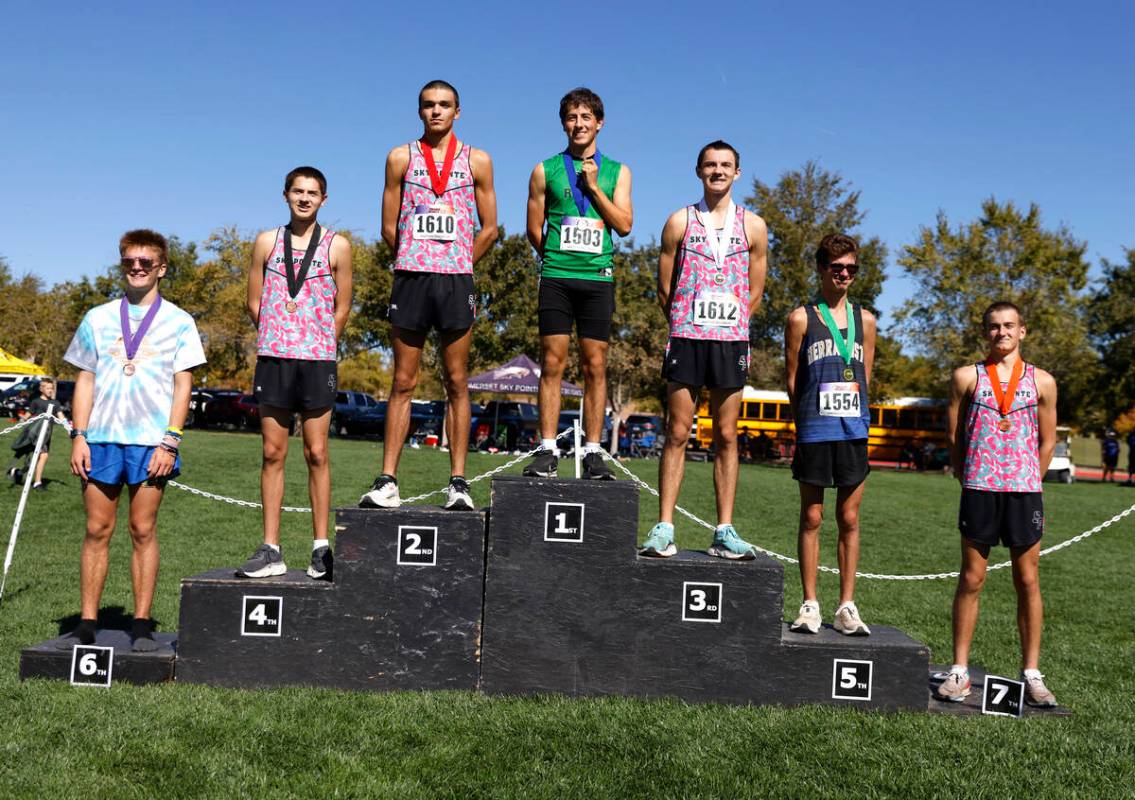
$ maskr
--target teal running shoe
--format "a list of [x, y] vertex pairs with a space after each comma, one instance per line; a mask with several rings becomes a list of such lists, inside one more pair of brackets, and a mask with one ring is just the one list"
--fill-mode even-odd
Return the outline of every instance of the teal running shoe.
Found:
[[638, 555], [647, 557], [666, 558], [672, 557], [677, 553], [677, 549], [673, 542], [674, 527], [672, 523], [659, 522], [649, 532], [648, 537]]
[[728, 524], [718, 527], [715, 531], [713, 543], [707, 550], [708, 555], [734, 560], [753, 560], [757, 556], [754, 546], [741, 539], [732, 525]]

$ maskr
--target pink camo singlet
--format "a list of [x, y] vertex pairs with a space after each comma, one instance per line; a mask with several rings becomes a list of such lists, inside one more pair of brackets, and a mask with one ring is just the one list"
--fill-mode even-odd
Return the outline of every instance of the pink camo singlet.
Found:
[[[291, 235], [282, 226], [277, 232], [273, 249], [265, 262], [258, 328], [257, 355], [301, 360], [332, 361], [337, 358], [337, 341], [334, 314], [334, 303], [337, 290], [330, 264], [330, 247], [335, 231], [324, 230], [310, 265], [306, 279], [294, 301], [289, 294], [285, 269], [283, 235]], [[293, 248], [293, 269], [298, 274], [306, 248]], [[289, 301], [296, 303], [296, 310], [290, 313], [286, 307]]]
[[[408, 144], [410, 158], [402, 185], [402, 196], [397, 231], [396, 270], [453, 274], [473, 274], [472, 254], [476, 214], [476, 206], [469, 145], [462, 143], [455, 157], [444, 194], [439, 198], [432, 189], [429, 170], [421, 150], [421, 143], [416, 141]], [[417, 215], [428, 216], [420, 224], [415, 219]], [[442, 160], [438, 159], [435, 167], [442, 170]], [[446, 225], [453, 225], [453, 230], [446, 230]]]
[[[696, 206], [688, 206], [686, 232], [677, 256], [678, 274], [670, 305], [670, 337], [717, 341], [747, 341], [749, 337], [749, 245], [745, 231], [743, 207], [737, 206], [725, 246], [723, 262], [719, 267], [707, 236], [717, 235], [718, 231], [708, 232], [695, 212]], [[735, 302], [713, 302], [713, 296], [724, 294], [737, 298]], [[699, 306], [702, 313], [694, 315]]]
[[[966, 425], [967, 447], [964, 468], [964, 487], [983, 491], [1006, 492], [1042, 492], [1039, 458], [1037, 403], [1039, 399], [1033, 365], [1026, 364], [1014, 396], [1007, 419], [1012, 423], [1008, 431], [1000, 430], [1001, 413], [984, 364], [975, 364], [977, 383], [967, 412]], [[1007, 389], [1007, 382], [1002, 382], [1002, 390]]]

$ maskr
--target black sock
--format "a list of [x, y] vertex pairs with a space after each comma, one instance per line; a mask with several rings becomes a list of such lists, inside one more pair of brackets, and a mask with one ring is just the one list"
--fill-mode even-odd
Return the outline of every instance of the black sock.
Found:
[[135, 618], [132, 623], [131, 637], [132, 639], [132, 649], [136, 651], [147, 652], [151, 652], [158, 649], [159, 646], [153, 637], [154, 628], [155, 626], [153, 620], [148, 618]]
[[83, 645], [90, 645], [95, 643], [97, 627], [97, 620], [93, 619], [81, 619], [78, 625], [70, 635], [76, 639]]

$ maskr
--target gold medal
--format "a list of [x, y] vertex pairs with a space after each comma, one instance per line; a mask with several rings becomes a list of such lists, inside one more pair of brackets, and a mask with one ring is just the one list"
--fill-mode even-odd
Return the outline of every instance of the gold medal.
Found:
[[845, 381], [850, 381], [854, 379], [854, 373], [853, 369], [849, 365], [844, 369], [842, 374]]
[[998, 426], [999, 430], [1003, 432], [1007, 432], [1011, 430], [1012, 426], [1012, 422], [1007, 418], [1003, 418], [999, 421]]
[[135, 374], [136, 369], [134, 364], [128, 361], [123, 368], [123, 373], [127, 376], [131, 376]]
[[285, 308], [288, 313], [295, 313], [298, 307], [296, 302], [292, 301], [286, 301]]

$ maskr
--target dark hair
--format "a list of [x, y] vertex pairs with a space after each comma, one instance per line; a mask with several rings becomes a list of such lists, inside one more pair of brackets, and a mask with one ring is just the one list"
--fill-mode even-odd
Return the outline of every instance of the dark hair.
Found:
[[129, 247], [149, 247], [159, 251], [161, 264], [168, 264], [168, 243], [165, 237], [151, 229], [136, 229], [126, 232], [121, 238], [119, 244], [120, 256], [124, 256]]
[[1000, 311], [1012, 310], [1017, 314], [1018, 320], [1021, 324], [1024, 324], [1023, 314], [1017, 305], [1007, 300], [999, 300], [989, 305], [982, 314], [982, 324], [987, 326], [990, 316], [994, 313]]
[[826, 268], [835, 260], [850, 253], [858, 255], [858, 244], [854, 238], [840, 233], [832, 233], [824, 237], [819, 244], [815, 257], [817, 267], [821, 269]]
[[577, 87], [564, 95], [560, 102], [559, 115], [562, 124], [565, 120], [567, 115], [572, 108], [578, 106], [587, 106], [598, 121], [602, 121], [604, 117], [604, 107], [601, 98], [587, 87]]
[[420, 89], [418, 99], [419, 106], [420, 106], [424, 92], [428, 90], [433, 90], [438, 89], [450, 91], [454, 97], [455, 106], [460, 109], [460, 100], [458, 91], [453, 85], [446, 81], [440, 79], [436, 79], [429, 82]]
[[323, 173], [315, 167], [307, 166], [300, 166], [290, 171], [285, 178], [285, 182], [284, 193], [286, 194], [290, 189], [295, 179], [301, 177], [315, 179], [320, 185], [321, 193], [326, 195], [327, 191], [327, 182]]
[[735, 161], [735, 165], [739, 170], [740, 166], [740, 156], [738, 151], [731, 144], [719, 139], [704, 145], [699, 152], [697, 160], [696, 167], [700, 169], [703, 158], [706, 152], [711, 149], [726, 150], [732, 151]]

